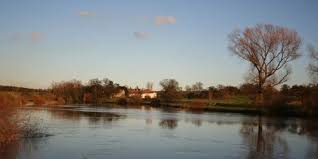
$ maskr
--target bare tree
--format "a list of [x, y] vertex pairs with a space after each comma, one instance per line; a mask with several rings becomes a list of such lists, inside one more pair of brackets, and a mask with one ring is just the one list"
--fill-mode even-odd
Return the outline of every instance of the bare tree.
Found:
[[310, 62], [308, 66], [309, 76], [310, 76], [312, 81], [314, 84], [318, 84], [318, 51], [311, 45], [309, 45], [308, 50], [309, 52]]
[[162, 90], [160, 94], [160, 97], [164, 100], [169, 102], [177, 99], [181, 97], [180, 90], [181, 92], [181, 87], [179, 87], [179, 82], [174, 79], [165, 79], [161, 81], [160, 80], [160, 85], [162, 88]]
[[191, 86], [187, 85], [185, 87], [185, 91], [189, 91], [188, 92], [192, 91], [192, 90]]
[[258, 86], [258, 100], [259, 104], [263, 104], [263, 91], [264, 87], [270, 86], [272, 87], [278, 85], [287, 81], [291, 71], [290, 66], [289, 68], [288, 63], [296, 59], [301, 55], [299, 51], [301, 44], [301, 39], [296, 31], [290, 29], [285, 27], [276, 26], [268, 24], [259, 24], [253, 27], [248, 27], [243, 31], [237, 30], [230, 34], [229, 38], [230, 42], [229, 47], [233, 54], [246, 61], [251, 65], [250, 70], [250, 75], [248, 79], [253, 83]]
[[52, 93], [59, 97], [63, 98], [64, 102], [68, 104], [79, 103], [80, 103], [83, 101], [84, 89], [83, 89], [84, 87], [81, 82], [82, 81], [76, 80], [75, 79], [73, 80], [68, 81], [56, 82], [52, 83], [51, 87], [52, 91]]
[[146, 87], [148, 90], [152, 90], [153, 88], [153, 83], [151, 82], [147, 82]]
[[196, 83], [192, 85], [192, 91], [202, 91], [203, 89], [203, 83], [201, 82], [196, 82]]

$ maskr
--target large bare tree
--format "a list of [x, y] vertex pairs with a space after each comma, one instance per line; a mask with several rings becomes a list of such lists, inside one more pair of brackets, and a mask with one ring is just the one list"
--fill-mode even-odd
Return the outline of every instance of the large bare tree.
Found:
[[309, 66], [308, 64], [309, 76], [310, 76], [312, 81], [314, 84], [318, 84], [318, 51], [311, 45], [310, 44], [308, 48], [310, 60]]
[[301, 55], [299, 51], [301, 44], [301, 39], [297, 32], [288, 28], [284, 27], [276, 26], [269, 24], [259, 24], [253, 27], [247, 27], [242, 31], [236, 30], [231, 33], [229, 37], [230, 40], [229, 47], [232, 53], [242, 59], [246, 61], [251, 65], [248, 79], [253, 83], [258, 86], [258, 100], [259, 104], [263, 104], [263, 92], [264, 88], [269, 86], [273, 87], [287, 81], [290, 74], [291, 70], [288, 63], [296, 59]]

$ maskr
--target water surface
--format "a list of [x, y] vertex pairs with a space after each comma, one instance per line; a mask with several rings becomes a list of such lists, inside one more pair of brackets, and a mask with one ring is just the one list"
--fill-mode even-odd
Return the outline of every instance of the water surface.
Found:
[[34, 120], [40, 121], [43, 126], [47, 127], [47, 131], [54, 136], [44, 138], [30, 139], [25, 139], [6, 148], [0, 158], [9, 159], [13, 158], [22, 159], [119, 159], [145, 158], [160, 159], [164, 158], [169, 159], [182, 159], [215, 158], [219, 159], [254, 158], [289, 158], [294, 159], [309, 158], [318, 158], [318, 125], [315, 121], [292, 118], [288, 119], [280, 118], [267, 118], [263, 117], [259, 128], [259, 118], [256, 116], [248, 116], [236, 114], [216, 113], [192, 112], [181, 110], [155, 108], [142, 106], [134, 108], [115, 108], [84, 106], [66, 106], [58, 108], [45, 108], [33, 107], [21, 109], [23, 112], [30, 114]]

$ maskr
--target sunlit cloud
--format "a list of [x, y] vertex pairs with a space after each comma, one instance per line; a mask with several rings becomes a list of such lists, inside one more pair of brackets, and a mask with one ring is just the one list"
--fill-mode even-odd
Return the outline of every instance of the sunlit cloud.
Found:
[[149, 39], [150, 35], [149, 33], [145, 32], [134, 32], [134, 36], [138, 39], [144, 40]]
[[38, 41], [42, 39], [43, 35], [43, 33], [39, 32], [33, 32], [32, 31], [31, 36], [32, 41]]
[[84, 17], [95, 16], [95, 13], [94, 12], [84, 11], [80, 11], [79, 14], [79, 16]]
[[160, 25], [175, 24], [176, 22], [176, 17], [174, 16], [156, 16], [155, 19], [155, 23], [156, 25]]
[[40, 32], [39, 32], [33, 31], [35, 32], [27, 32], [21, 33], [23, 32], [8, 33], [8, 42], [18, 44], [22, 42], [22, 43], [25, 42], [37, 42], [41, 41], [44, 37], [44, 33]]

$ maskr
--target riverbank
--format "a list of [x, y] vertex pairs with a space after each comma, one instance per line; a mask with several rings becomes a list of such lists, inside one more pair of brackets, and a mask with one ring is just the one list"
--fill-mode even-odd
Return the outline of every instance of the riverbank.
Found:
[[64, 102], [59, 100], [56, 96], [51, 93], [47, 92], [20, 92], [4, 91], [0, 91], [0, 96], [1, 100], [0, 101], [0, 105], [7, 105], [24, 106], [28, 106], [39, 105], [43, 106], [56, 105], [64, 104]]
[[141, 105], [147, 106], [167, 108], [183, 109], [187, 110], [200, 111], [210, 112], [231, 113], [236, 113], [248, 115], [260, 115], [260, 114], [268, 116], [272, 116], [295, 117], [304, 117], [313, 116], [313, 113], [305, 109], [307, 108], [300, 105], [283, 105], [267, 106], [261, 107], [258, 105], [253, 104], [247, 100], [243, 97], [237, 98], [233, 99], [226, 99], [222, 100], [220, 99], [216, 100], [198, 99], [191, 99], [193, 100], [186, 99], [178, 100], [171, 102], [165, 102], [158, 99], [139, 100], [133, 99], [111, 99], [106, 101], [102, 104], [99, 104], [102, 106], [117, 105], [117, 104], [125, 107], [129, 107]]
[[[29, 101], [27, 97], [32, 97], [25, 94], [16, 92], [0, 92], [0, 129], [1, 127], [0, 136], [0, 152], [1, 148], [13, 142], [17, 141], [22, 138], [33, 138], [44, 137], [48, 135], [45, 131], [45, 129], [35, 122], [30, 120], [30, 117], [26, 114], [23, 115], [19, 114], [18, 109], [19, 106], [25, 106], [29, 105]], [[38, 97], [31, 98], [37, 101]], [[47, 99], [40, 101], [49, 101]], [[41, 96], [41, 99], [45, 97], [46, 96]]]
[[[236, 113], [250, 115], [258, 115], [260, 114], [272, 116], [297, 117], [303, 117], [312, 116], [313, 112], [308, 112], [305, 107], [298, 105], [282, 105], [268, 106], [261, 108], [257, 105], [254, 105], [251, 100], [244, 96], [235, 96], [230, 98], [209, 100], [207, 99], [181, 99], [169, 102], [158, 99], [151, 99], [129, 98], [117, 98], [105, 99], [100, 103], [84, 103], [90, 105], [99, 105], [104, 106], [115, 105], [119, 105], [127, 107], [144, 105], [145, 106], [159, 107], [170, 108], [185, 109], [190, 110], [211, 112], [230, 113]], [[65, 105], [65, 103], [58, 100], [59, 99], [52, 94], [47, 92], [34, 92], [30, 93], [16, 92], [0, 92], [0, 94], [5, 101], [11, 103], [16, 103], [13, 105], [22, 106], [52, 106]], [[14, 98], [8, 98], [8, 96], [14, 96]]]

